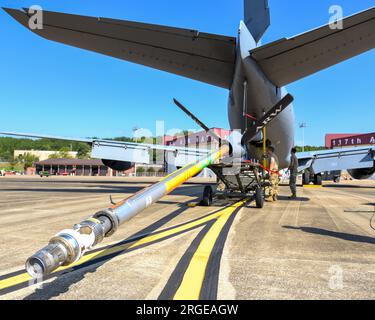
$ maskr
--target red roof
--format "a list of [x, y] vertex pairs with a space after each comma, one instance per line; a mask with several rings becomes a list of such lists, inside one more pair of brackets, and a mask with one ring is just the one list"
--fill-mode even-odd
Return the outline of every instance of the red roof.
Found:
[[100, 159], [71, 159], [59, 158], [57, 159], [48, 159], [43, 161], [37, 162], [34, 164], [36, 165], [59, 166], [57, 165], [64, 166], [104, 166], [104, 165]]

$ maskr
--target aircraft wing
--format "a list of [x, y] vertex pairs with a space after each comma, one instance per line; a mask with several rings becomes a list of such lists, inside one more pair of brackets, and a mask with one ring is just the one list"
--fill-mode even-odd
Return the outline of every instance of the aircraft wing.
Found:
[[348, 170], [352, 169], [371, 168], [374, 166], [375, 154], [375, 147], [370, 146], [368, 147], [364, 147], [344, 148], [324, 150], [299, 153], [296, 154], [299, 164], [298, 172], [311, 168], [315, 174], [328, 171]]
[[256, 60], [267, 77], [276, 85], [280, 87], [310, 75], [367, 51], [375, 47], [375, 7], [342, 20], [343, 25], [343, 29], [331, 29], [330, 24], [291, 38], [285, 38], [252, 50], [251, 55]]
[[28, 9], [21, 10], [4, 8], [6, 12], [28, 29], [42, 37], [47, 39], [110, 56], [172, 73], [224, 88], [230, 88], [232, 82], [236, 52], [236, 38], [204, 33], [194, 30], [175, 28], [149, 24], [103, 18], [91, 17], [60, 13], [55, 12], [43, 11], [43, 29], [33, 30], [29, 29], [29, 18]]
[[142, 164], [150, 164], [153, 156], [153, 150], [165, 151], [168, 165], [173, 165], [176, 167], [181, 167], [198, 160], [199, 159], [206, 156], [212, 152], [211, 150], [191, 148], [142, 143], [127, 142], [112, 140], [78, 138], [76, 138], [24, 133], [4, 132], [0, 132], [0, 135], [47, 139], [81, 142], [90, 144], [91, 148], [91, 157], [97, 159], [113, 160], [117, 161], [130, 162]]

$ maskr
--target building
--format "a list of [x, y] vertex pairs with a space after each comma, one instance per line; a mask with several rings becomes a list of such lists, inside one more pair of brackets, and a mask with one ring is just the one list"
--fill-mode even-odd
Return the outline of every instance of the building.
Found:
[[333, 148], [352, 147], [357, 147], [374, 146], [375, 144], [375, 133], [367, 133], [369, 134], [364, 134], [351, 136], [343, 138], [339, 138], [335, 139], [332, 140], [332, 146]]
[[[328, 145], [332, 148], [358, 147], [373, 146], [375, 145], [375, 131], [374, 133], [362, 134], [355, 134], [337, 135], [333, 135], [329, 137], [330, 140]], [[326, 145], [327, 143], [327, 138], [326, 140]]]
[[[201, 149], [210, 150], [214, 151], [220, 149], [220, 142], [216, 140], [210, 132], [224, 140], [227, 139], [231, 132], [231, 131], [225, 129], [217, 128], [212, 128], [208, 133], [205, 131], [195, 132], [185, 136], [185, 135], [180, 136], [169, 139], [165, 145], [178, 148]], [[181, 159], [177, 160], [174, 155], [168, 152], [166, 162], [167, 173], [171, 173], [180, 168], [182, 165]], [[212, 178], [216, 175], [209, 168], [205, 168], [199, 175], [199, 177], [208, 177]], [[190, 160], [184, 159], [185, 162]]]
[[[203, 131], [199, 131], [201, 132], [192, 133], [186, 136], [182, 136], [170, 138], [166, 141], [166, 145], [171, 146], [180, 147], [184, 147], [202, 149], [213, 149], [215, 150], [219, 148], [219, 142], [214, 139], [212, 135]], [[231, 132], [228, 130], [220, 128], [213, 128], [210, 130], [218, 136], [223, 139], [227, 139]]]
[[[38, 161], [43, 161], [49, 159], [50, 156], [58, 153], [58, 151], [52, 151], [32, 150], [15, 150], [14, 153], [14, 159], [18, 158], [21, 155], [30, 154], [38, 158], [40, 160]], [[77, 156], [77, 152], [68, 152], [69, 156], [73, 158], [76, 158]]]
[[325, 147], [329, 149], [331, 149], [333, 147], [332, 144], [332, 140], [338, 139], [342, 139], [353, 136], [358, 135], [356, 134], [350, 134], [346, 133], [348, 134], [326, 134], [325, 139]]
[[95, 159], [47, 159], [47, 160], [36, 162], [34, 165], [36, 174], [42, 171], [47, 172], [52, 175], [64, 175], [87, 176], [106, 176], [129, 175], [134, 175], [135, 171], [134, 167], [126, 171], [122, 172], [118, 172], [109, 168], [105, 166], [101, 160]]

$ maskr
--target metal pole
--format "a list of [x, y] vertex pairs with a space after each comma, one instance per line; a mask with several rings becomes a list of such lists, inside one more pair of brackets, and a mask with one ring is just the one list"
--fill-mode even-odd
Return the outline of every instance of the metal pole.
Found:
[[302, 152], [306, 151], [305, 150], [305, 140], [304, 131], [304, 127], [302, 128], [303, 136], [303, 145]]
[[305, 150], [305, 128], [307, 127], [306, 123], [302, 122], [304, 123], [301, 123], [299, 127], [302, 129], [302, 133], [303, 137], [302, 142], [302, 152], [306, 151]]
[[26, 262], [26, 270], [32, 277], [37, 278], [50, 274], [60, 266], [67, 266], [79, 260], [87, 250], [89, 250], [102, 241], [104, 237], [108, 237], [115, 233], [119, 226], [166, 195], [210, 165], [213, 164], [230, 153], [230, 147], [226, 144], [217, 151], [202, 159], [192, 163], [164, 178], [159, 182], [149, 187], [144, 189], [130, 197], [103, 211], [98, 212], [84, 221], [74, 226], [73, 229], [64, 230], [51, 239], [48, 245], [29, 258]]
[[248, 120], [246, 116], [247, 110], [247, 97], [248, 89], [247, 91], [248, 85], [248, 84], [247, 80], [245, 80], [243, 85], [244, 89], [243, 102], [243, 115], [245, 123], [244, 126], [244, 131], [246, 132], [248, 128]]
[[266, 160], [267, 155], [266, 144], [267, 136], [266, 132], [266, 128], [265, 126], [262, 130], [263, 140], [263, 166], [266, 167], [267, 167], [267, 158]]

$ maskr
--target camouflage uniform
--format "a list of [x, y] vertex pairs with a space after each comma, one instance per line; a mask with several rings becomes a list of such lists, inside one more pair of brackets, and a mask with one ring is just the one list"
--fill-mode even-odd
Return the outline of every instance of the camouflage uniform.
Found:
[[289, 183], [290, 189], [292, 193], [292, 197], [296, 197], [297, 193], [296, 180], [297, 180], [298, 170], [298, 160], [295, 154], [293, 153], [292, 152], [291, 158], [291, 162], [289, 167], [290, 173], [290, 181]]
[[[267, 200], [272, 201], [276, 201], [279, 194], [279, 181], [280, 183], [279, 175], [276, 173], [272, 173], [271, 171], [269, 181], [270, 185], [266, 190], [266, 194]], [[269, 166], [270, 170], [274, 171], [278, 171], [278, 160], [275, 154], [271, 153], [268, 157], [269, 157]]]
[[271, 172], [270, 179], [270, 184], [271, 184], [269, 192], [269, 196], [272, 197], [273, 200], [277, 200], [277, 198], [279, 194], [279, 182], [280, 180], [278, 174], [272, 173]]

